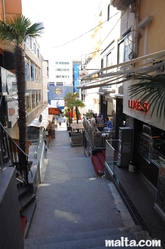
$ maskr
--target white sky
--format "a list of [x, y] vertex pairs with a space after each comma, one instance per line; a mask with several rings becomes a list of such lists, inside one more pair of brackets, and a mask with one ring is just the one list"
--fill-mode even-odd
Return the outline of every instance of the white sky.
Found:
[[[89, 40], [86, 39], [92, 34], [88, 31], [95, 27], [94, 21], [94, 17], [97, 11], [97, 0], [22, 0], [23, 14], [33, 22], [43, 22], [45, 29], [44, 33], [39, 41], [41, 48], [41, 54], [45, 57], [43, 58], [48, 60], [58, 54], [62, 55], [62, 57], [65, 55], [72, 56], [73, 59], [81, 59], [81, 55], [86, 54], [90, 52], [89, 47]], [[84, 35], [81, 38], [74, 40], [76, 41], [70, 42], [70, 41], [82, 35]], [[89, 32], [85, 35], [82, 34]], [[69, 43], [66, 45], [62, 44]]]

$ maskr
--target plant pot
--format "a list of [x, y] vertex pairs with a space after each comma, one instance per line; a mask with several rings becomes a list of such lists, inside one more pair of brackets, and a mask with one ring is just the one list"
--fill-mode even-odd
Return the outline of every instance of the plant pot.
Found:
[[136, 166], [135, 165], [130, 163], [129, 166], [129, 172], [135, 172], [136, 170]]

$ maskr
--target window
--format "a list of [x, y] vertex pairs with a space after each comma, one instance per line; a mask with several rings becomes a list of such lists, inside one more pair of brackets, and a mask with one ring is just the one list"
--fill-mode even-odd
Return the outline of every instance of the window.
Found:
[[33, 51], [35, 55], [37, 53], [36, 44], [35, 42], [34, 44], [34, 51]]
[[34, 65], [35, 64], [31, 63], [31, 81], [34, 81]]
[[69, 69], [65, 68], [57, 68], [54, 70], [59, 71], [69, 71]]
[[104, 61], [105, 60], [101, 59], [101, 68], [105, 67], [104, 66]]
[[69, 78], [69, 76], [67, 75], [56, 75], [56, 78]]
[[65, 65], [69, 65], [69, 62], [63, 62], [59, 61], [61, 62], [55, 62], [55, 64]]
[[128, 33], [121, 41], [118, 46], [118, 63], [120, 63], [125, 62], [129, 60], [129, 55], [132, 51], [132, 37], [131, 33]]
[[65, 65], [69, 65], [69, 62], [59, 62], [59, 64]]
[[107, 10], [107, 22], [110, 18], [110, 5], [109, 3]]
[[107, 54], [106, 59], [106, 67], [108, 67], [114, 65], [115, 63], [114, 58], [115, 60], [114, 52], [114, 48], [112, 49], [111, 50], [109, 54]]
[[56, 82], [56, 86], [63, 86], [63, 82]]
[[[101, 60], [101, 68], [107, 67], [106, 66], [106, 56], [104, 56]], [[103, 71], [102, 74], [106, 72], [104, 71]]]
[[33, 109], [36, 105], [36, 94], [35, 90], [32, 90], [32, 107]]
[[33, 48], [32, 41], [32, 37], [30, 37], [30, 48], [32, 49]]
[[25, 57], [25, 78], [26, 80], [30, 80], [30, 73], [29, 66], [29, 62]]
[[37, 55], [38, 59], [40, 56], [40, 52], [38, 48], [37, 49]]

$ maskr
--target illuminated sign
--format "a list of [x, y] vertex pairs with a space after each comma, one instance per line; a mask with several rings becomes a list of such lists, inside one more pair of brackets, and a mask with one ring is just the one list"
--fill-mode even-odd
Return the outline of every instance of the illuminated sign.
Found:
[[134, 110], [140, 111], [144, 113], [147, 113], [149, 109], [149, 103], [147, 102], [142, 103], [141, 101], [137, 100], [128, 100], [128, 107]]
[[60, 94], [61, 93], [61, 89], [60, 88], [56, 88], [56, 91], [55, 89], [56, 94]]
[[51, 115], [59, 115], [60, 113], [60, 109], [58, 108], [48, 108], [48, 114]]
[[11, 129], [17, 121], [18, 119], [18, 104], [17, 95], [12, 95], [14, 96], [8, 95], [7, 95], [5, 99], [6, 100], [7, 108], [7, 120], [10, 124], [11, 128], [10, 126]]

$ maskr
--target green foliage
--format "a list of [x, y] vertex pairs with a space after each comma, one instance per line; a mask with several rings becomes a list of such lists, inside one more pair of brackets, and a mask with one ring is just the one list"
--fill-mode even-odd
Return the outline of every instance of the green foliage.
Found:
[[151, 117], [156, 109], [156, 114], [158, 119], [160, 119], [163, 114], [165, 118], [165, 74], [161, 74], [154, 76], [152, 76], [147, 74], [145, 75], [141, 75], [135, 78], [139, 81], [138, 82], [129, 86], [128, 90], [131, 97], [138, 97], [141, 101], [143, 103], [147, 101], [149, 102], [149, 110], [152, 106]]
[[[15, 67], [18, 91], [18, 105], [19, 121], [18, 119], [19, 125], [19, 145], [21, 149], [21, 150], [25, 152], [26, 140], [26, 116], [25, 95], [25, 90], [26, 92], [25, 84], [26, 86], [25, 76], [24, 53], [22, 45], [23, 41], [25, 41], [27, 37], [32, 36], [30, 37], [35, 37], [40, 35], [42, 32], [44, 28], [42, 24], [43, 23], [39, 23], [31, 24], [31, 21], [29, 19], [22, 15], [16, 15], [12, 19], [8, 19], [5, 21], [0, 21], [0, 39], [2, 42], [9, 43], [14, 43], [15, 47], [14, 49]], [[23, 153], [19, 153], [20, 174], [25, 175], [25, 177], [27, 182], [29, 181], [28, 180], [26, 154]]]
[[29, 36], [33, 37], [40, 36], [44, 28], [42, 23], [37, 23], [31, 24], [31, 22], [29, 19], [22, 15], [16, 15], [11, 19], [4, 21], [0, 21], [0, 39], [5, 42], [8, 43], [13, 42], [17, 45], [21, 45], [24, 40]]
[[[64, 97], [65, 102], [65, 106], [67, 106], [73, 114], [73, 110], [75, 107], [76, 115], [77, 122], [78, 124], [78, 119], [79, 111], [78, 107], [80, 107], [81, 108], [85, 106], [85, 105], [82, 101], [78, 99], [79, 95], [77, 92], [71, 93], [73, 92], [68, 92], [66, 95], [65, 99]], [[71, 120], [70, 121], [71, 123]]]

